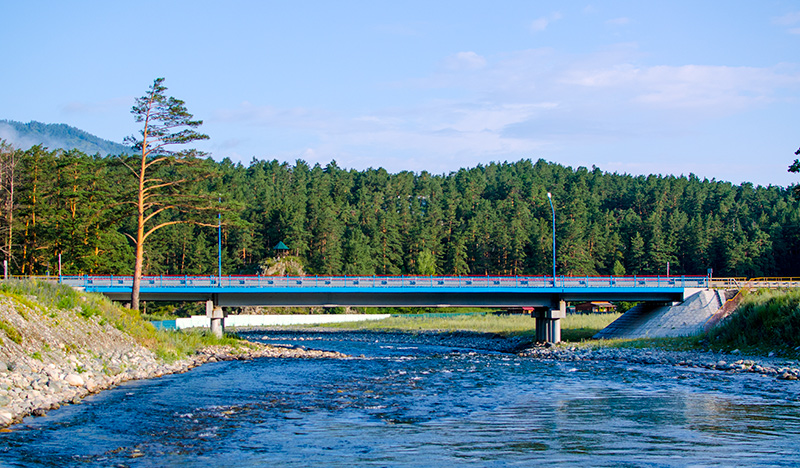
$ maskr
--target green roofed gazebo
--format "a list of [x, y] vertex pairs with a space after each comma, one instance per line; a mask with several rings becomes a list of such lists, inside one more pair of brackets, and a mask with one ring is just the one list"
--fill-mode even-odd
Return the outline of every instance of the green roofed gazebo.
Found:
[[278, 244], [273, 247], [273, 251], [274, 249], [279, 257], [280, 256], [283, 255], [289, 251], [289, 249], [281, 240]]

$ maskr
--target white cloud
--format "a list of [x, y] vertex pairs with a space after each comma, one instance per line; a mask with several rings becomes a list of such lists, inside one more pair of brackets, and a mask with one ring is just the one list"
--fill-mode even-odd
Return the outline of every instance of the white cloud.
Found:
[[800, 23], [800, 10], [795, 12], [790, 12], [782, 16], [773, 18], [773, 23], [780, 25], [788, 26]]
[[800, 73], [796, 70], [783, 70], [779, 67], [768, 68], [688, 65], [682, 66], [664, 66], [638, 67], [631, 64], [620, 64], [598, 69], [575, 68], [565, 73], [563, 82], [581, 87], [614, 89], [627, 100], [661, 108], [684, 108], [701, 109], [714, 113], [746, 108], [773, 99], [777, 89], [788, 86], [800, 86]]
[[794, 12], [790, 12], [778, 17], [773, 18], [772, 23], [781, 26], [789, 27], [787, 30], [788, 33], [794, 35], [800, 34], [800, 27], [791, 27], [800, 24], [800, 11], [796, 11]]
[[531, 22], [530, 27], [531, 31], [536, 32], [540, 32], [545, 30], [552, 23], [562, 18], [562, 16], [559, 12], [555, 12], [547, 16], [536, 19]]
[[[272, 148], [270, 156], [292, 161], [299, 157], [313, 163], [325, 164], [334, 158], [343, 167], [366, 168], [377, 164], [389, 170], [412, 170], [447, 171], [454, 168], [497, 160], [542, 157], [572, 163], [577, 156], [568, 156], [569, 150], [581, 145], [611, 145], [644, 139], [655, 140], [696, 133], [703, 123], [742, 112], [785, 98], [782, 92], [800, 89], [800, 70], [792, 65], [765, 67], [741, 67], [702, 65], [644, 65], [636, 45], [624, 44], [587, 55], [565, 55], [551, 49], [531, 49], [485, 57], [468, 50], [443, 59], [445, 65], [424, 78], [392, 84], [413, 96], [416, 89], [420, 96], [430, 96], [431, 91], [447, 90], [448, 99], [411, 98], [403, 107], [376, 106], [360, 113], [335, 112], [314, 108], [282, 108], [245, 102], [234, 108], [217, 111], [210, 120], [247, 129], [245, 133], [266, 142], [259, 146]], [[638, 167], [629, 160], [626, 166], [615, 163], [602, 169], [660, 172], [655, 168]], [[675, 164], [675, 171], [694, 170], [684, 160]], [[290, 135], [279, 149], [274, 139]]]
[[485, 67], [487, 63], [485, 58], [472, 51], [461, 52], [449, 57], [445, 61], [446, 68], [453, 70], [476, 70]]

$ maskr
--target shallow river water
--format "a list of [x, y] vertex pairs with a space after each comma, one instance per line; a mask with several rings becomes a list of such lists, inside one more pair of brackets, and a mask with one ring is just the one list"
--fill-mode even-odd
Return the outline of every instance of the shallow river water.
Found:
[[[271, 342], [301, 344], [312, 348], [342, 351], [356, 358], [342, 360], [262, 359], [249, 362], [232, 361], [208, 364], [187, 373], [146, 381], [131, 382], [37, 418], [30, 418], [0, 436], [0, 466], [233, 466], [526, 466], [546, 464], [593, 466], [795, 466], [800, 465], [800, 384], [755, 375], [615, 362], [553, 362], [502, 354], [443, 347], [375, 341], [294, 341], [281, 335]], [[268, 336], [256, 334], [249, 338], [270, 340]]]

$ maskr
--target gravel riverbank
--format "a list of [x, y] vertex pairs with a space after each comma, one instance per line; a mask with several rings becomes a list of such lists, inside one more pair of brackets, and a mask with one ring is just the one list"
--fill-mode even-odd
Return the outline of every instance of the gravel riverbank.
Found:
[[56, 409], [65, 404], [75, 404], [88, 395], [113, 387], [130, 380], [155, 378], [170, 374], [185, 372], [204, 363], [228, 360], [248, 360], [256, 358], [343, 358], [347, 356], [338, 353], [295, 348], [285, 348], [249, 342], [248, 348], [234, 348], [230, 346], [216, 346], [203, 349], [193, 356], [170, 363], [165, 363], [148, 350], [142, 347], [100, 355], [70, 355], [59, 361], [50, 359], [47, 363], [42, 361], [18, 360], [8, 363], [0, 361], [0, 427], [20, 422], [27, 415], [42, 416], [49, 410]]

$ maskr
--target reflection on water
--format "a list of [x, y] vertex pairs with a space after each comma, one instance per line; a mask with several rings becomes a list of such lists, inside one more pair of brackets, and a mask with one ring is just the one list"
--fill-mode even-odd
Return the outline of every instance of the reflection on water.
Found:
[[800, 457], [800, 384], [757, 376], [605, 362], [542, 362], [510, 355], [477, 353], [444, 348], [373, 342], [333, 342], [313, 341], [314, 348], [333, 349], [364, 357], [345, 360], [292, 360], [266, 359], [249, 362], [224, 362], [207, 365], [188, 373], [145, 382], [134, 382], [89, 398], [82, 405], [69, 406], [0, 435], [0, 466], [205, 466], [211, 463], [218, 466], [448, 466], [453, 465], [496, 466], [558, 463], [603, 466], [766, 465], [793, 466]]

